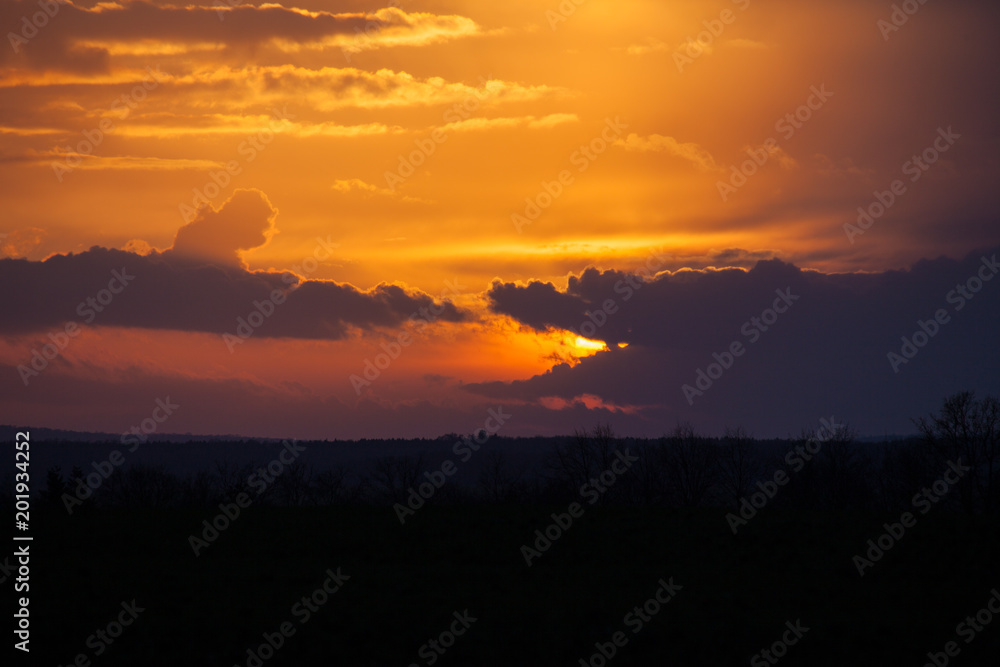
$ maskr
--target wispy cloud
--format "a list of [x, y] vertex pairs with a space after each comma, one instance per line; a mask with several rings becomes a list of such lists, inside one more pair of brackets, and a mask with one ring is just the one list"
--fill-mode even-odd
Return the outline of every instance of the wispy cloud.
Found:
[[336, 180], [331, 187], [335, 191], [344, 194], [359, 193], [364, 196], [369, 197], [373, 196], [391, 198], [410, 203], [416, 203], [429, 204], [433, 202], [419, 198], [403, 195], [398, 191], [396, 191], [374, 185], [357, 178], [352, 179]]
[[663, 152], [690, 161], [699, 169], [705, 171], [715, 170], [719, 168], [711, 154], [698, 144], [689, 142], [683, 143], [679, 142], [673, 137], [655, 134], [643, 138], [633, 132], [623, 140], [618, 140], [615, 145], [623, 147], [626, 151], [643, 152]]

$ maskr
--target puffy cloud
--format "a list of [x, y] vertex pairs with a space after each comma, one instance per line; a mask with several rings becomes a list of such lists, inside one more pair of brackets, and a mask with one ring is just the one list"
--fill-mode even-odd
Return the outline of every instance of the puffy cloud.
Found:
[[257, 190], [238, 190], [217, 210], [207, 206], [198, 211], [194, 220], [179, 229], [172, 247], [166, 254], [182, 258], [225, 266], [245, 266], [240, 256], [240, 252], [264, 246], [275, 233], [275, 219], [278, 212], [263, 193]]

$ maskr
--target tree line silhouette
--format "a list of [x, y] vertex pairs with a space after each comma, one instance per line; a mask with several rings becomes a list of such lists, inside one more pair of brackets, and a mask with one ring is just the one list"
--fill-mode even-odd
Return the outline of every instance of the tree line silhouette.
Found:
[[[789, 478], [769, 502], [770, 507], [814, 510], [893, 511], [909, 507], [913, 496], [939, 478], [953, 460], [971, 468], [938, 505], [945, 509], [968, 514], [994, 514], [1000, 509], [1000, 400], [993, 396], [979, 398], [967, 391], [947, 397], [937, 412], [913, 420], [919, 435], [891, 441], [861, 442], [849, 424], [835, 427], [820, 440], [806, 431], [796, 438], [759, 440], [741, 428], [728, 428], [721, 437], [704, 437], [685, 424], [659, 439], [617, 438], [610, 426], [600, 424], [570, 437], [541, 439], [548, 445], [539, 465], [516, 460], [506, 446], [514, 439], [492, 435], [476, 456], [475, 475], [448, 480], [426, 503], [557, 504], [579, 499], [581, 487], [598, 479], [610, 468], [618, 451], [626, 449], [639, 460], [602, 492], [597, 502], [604, 504], [685, 508], [736, 508], [779, 470], [785, 470]], [[263, 493], [254, 494], [255, 504], [291, 507], [403, 503], [431, 469], [425, 452], [402, 456], [382, 456], [360, 466], [339, 465], [319, 471], [302, 459], [289, 464]], [[129, 508], [213, 507], [248, 491], [248, 480], [258, 467], [254, 462], [240, 463], [217, 462], [214, 469], [181, 477], [158, 466], [135, 464], [116, 469], [73, 513], [100, 508]], [[86, 473], [77, 466], [67, 476], [56, 466], [49, 471], [35, 508], [62, 512]], [[800, 452], [795, 467], [789, 468], [790, 452]]]

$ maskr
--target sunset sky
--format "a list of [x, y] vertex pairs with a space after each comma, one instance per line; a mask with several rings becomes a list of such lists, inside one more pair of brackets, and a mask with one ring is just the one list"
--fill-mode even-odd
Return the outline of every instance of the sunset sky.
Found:
[[[314, 438], [438, 435], [479, 429], [498, 406], [511, 415], [504, 435], [568, 433], [604, 420], [625, 434], [658, 436], [684, 421], [709, 434], [742, 424], [759, 436], [796, 434], [832, 414], [870, 435], [913, 430], [909, 421], [959, 389], [1000, 392], [1000, 280], [992, 281], [1000, 240], [1000, 133], [997, 129], [1000, 9], [991, 2], [906, 2], [912, 16], [886, 2], [558, 0], [345, 2], [3, 2], [0, 61], [0, 423], [120, 433], [147, 418], [166, 396], [179, 406], [160, 431]], [[744, 349], [705, 390], [695, 380], [737, 341]], [[910, 357], [902, 348], [939, 310], [937, 329]]]

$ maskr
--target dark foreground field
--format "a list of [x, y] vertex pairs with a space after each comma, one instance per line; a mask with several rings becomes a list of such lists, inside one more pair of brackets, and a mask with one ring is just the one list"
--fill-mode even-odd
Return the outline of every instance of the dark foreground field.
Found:
[[[851, 559], [900, 515], [801, 512], [766, 508], [734, 536], [722, 511], [590, 506], [529, 568], [520, 551], [567, 506], [425, 506], [402, 526], [390, 506], [288, 508], [251, 506], [196, 557], [188, 540], [214, 512], [182, 509], [130, 511], [95, 508], [71, 516], [55, 511], [35, 517], [31, 581], [32, 663], [42, 665], [234, 665], [774, 665], [758, 653], [775, 645], [782, 665], [908, 665], [940, 664], [996, 666], [1000, 655], [1000, 614], [983, 626], [974, 619], [1000, 585], [1000, 528], [994, 519], [930, 511], [861, 577]], [[670, 602], [647, 605], [645, 620], [633, 611], [658, 594]], [[115, 620], [129, 621], [117, 638]], [[314, 595], [325, 584], [336, 593]], [[969, 616], [980, 630], [961, 624]], [[280, 648], [271, 652], [265, 634]], [[301, 603], [311, 595], [313, 611]], [[945, 654], [948, 641], [957, 657]], [[283, 623], [288, 637], [278, 639]]]

